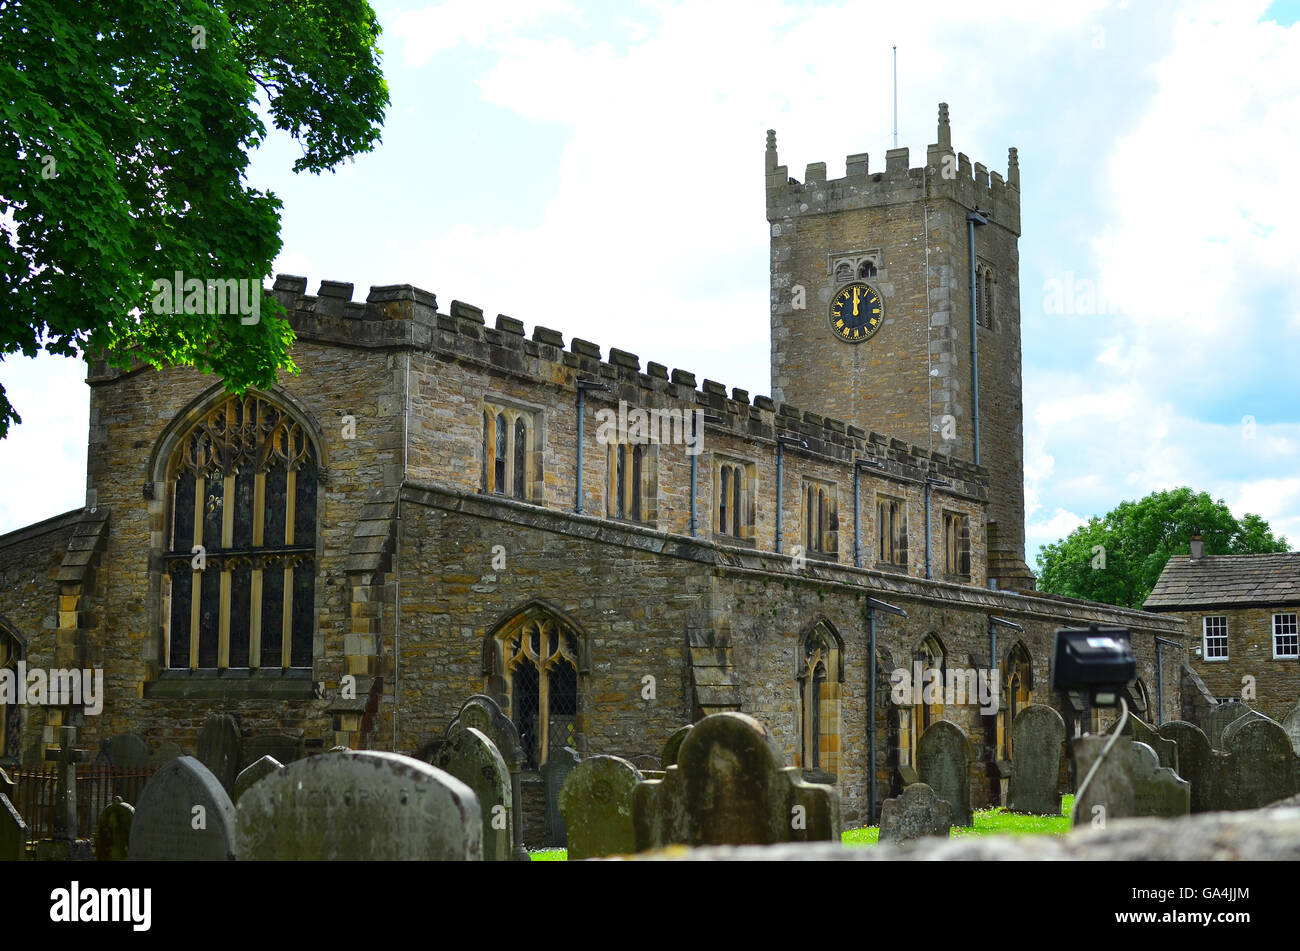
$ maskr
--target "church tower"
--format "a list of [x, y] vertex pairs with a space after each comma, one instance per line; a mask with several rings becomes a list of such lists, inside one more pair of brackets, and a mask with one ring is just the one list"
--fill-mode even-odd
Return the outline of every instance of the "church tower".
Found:
[[884, 172], [869, 172], [867, 153], [847, 156], [845, 178], [827, 181], [825, 163], [808, 164], [802, 184], [779, 164], [774, 131], [769, 131], [765, 158], [767, 218], [770, 226], [772, 398], [984, 466], [989, 472], [989, 582], [1008, 589], [1031, 590], [1035, 581], [1025, 562], [1021, 356], [1018, 266], [1020, 181], [1016, 148], [1010, 149], [1006, 178], [952, 149], [947, 103], [939, 105], [937, 142], [928, 147], [924, 168], [910, 168], [908, 148], [887, 150]]

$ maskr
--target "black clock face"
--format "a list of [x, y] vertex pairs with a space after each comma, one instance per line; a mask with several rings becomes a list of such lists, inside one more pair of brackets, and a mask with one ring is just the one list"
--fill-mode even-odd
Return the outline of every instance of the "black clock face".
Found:
[[832, 331], [843, 340], [853, 343], [859, 343], [871, 338], [883, 321], [883, 301], [878, 291], [869, 284], [859, 282], [846, 285], [835, 294], [830, 306], [830, 322]]

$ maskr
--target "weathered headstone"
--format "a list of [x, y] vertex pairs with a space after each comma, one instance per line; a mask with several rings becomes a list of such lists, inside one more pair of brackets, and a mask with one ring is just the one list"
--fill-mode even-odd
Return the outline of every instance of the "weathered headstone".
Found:
[[76, 764], [90, 762], [91, 754], [86, 750], [76, 749], [76, 729], [70, 726], [62, 726], [60, 730], [60, 749], [46, 751], [45, 760], [57, 763], [57, 776], [55, 794], [55, 807], [52, 840], [71, 843], [77, 838], [78, 826]]
[[1154, 749], [1142, 742], [1132, 742], [1133, 763], [1132, 772], [1134, 791], [1134, 807], [1136, 816], [1148, 816], [1169, 817], [1187, 815], [1190, 810], [1190, 783], [1179, 777], [1174, 770], [1162, 766]]
[[245, 769], [265, 756], [270, 756], [281, 764], [286, 764], [302, 758], [305, 754], [302, 737], [283, 734], [258, 734], [260, 735], [242, 736], [240, 744], [240, 770]]
[[197, 757], [216, 777], [228, 794], [233, 794], [235, 781], [239, 772], [241, 736], [237, 721], [230, 714], [208, 714], [199, 733], [197, 747]]
[[974, 823], [971, 805], [969, 769], [974, 753], [967, 736], [956, 724], [941, 720], [933, 723], [927, 728], [918, 741], [917, 758], [919, 781], [931, 787], [936, 794], [952, 806], [952, 823], [959, 826], [970, 826]]
[[510, 775], [507, 765], [493, 743], [479, 730], [468, 726], [453, 733], [441, 747], [432, 764], [467, 785], [478, 798], [482, 827], [482, 858], [487, 861], [509, 861], [511, 857], [513, 815]]
[[129, 732], [104, 741], [102, 747], [112, 765], [119, 768], [142, 768], [149, 765], [151, 750], [148, 743], [137, 733]]
[[670, 736], [666, 742], [660, 759], [662, 769], [667, 770], [670, 766], [675, 765], [680, 747], [685, 738], [693, 728], [693, 724], [689, 724], [678, 729]]
[[26, 857], [26, 845], [29, 829], [6, 794], [0, 793], [0, 862], [11, 861], [24, 861]]
[[283, 768], [283, 764], [270, 755], [265, 755], [243, 769], [236, 778], [232, 800], [237, 804], [242, 795], [252, 786], [266, 776]]
[[183, 756], [162, 766], [147, 783], [135, 808], [129, 840], [129, 859], [135, 861], [226, 861], [234, 858], [235, 809], [231, 799], [215, 776], [195, 757]]
[[572, 771], [562, 789], [559, 806], [569, 830], [568, 845], [568, 859], [573, 860], [636, 852], [636, 842], [632, 804], [634, 789], [643, 776], [633, 763], [617, 756], [595, 756], [583, 761]]
[[1160, 726], [1159, 733], [1164, 738], [1174, 741], [1178, 745], [1179, 776], [1190, 783], [1190, 812], [1195, 813], [1211, 812], [1217, 810], [1216, 771], [1212, 748], [1205, 733], [1193, 724], [1185, 721], [1170, 721]]
[[542, 766], [541, 771], [546, 799], [546, 813], [545, 844], [551, 847], [560, 848], [567, 846], [567, 827], [559, 803], [562, 790], [567, 779], [579, 762], [579, 757], [576, 751], [566, 746], [551, 752], [546, 763]]
[[175, 742], [169, 741], [163, 743], [151, 753], [148, 762], [148, 766], [155, 767], [160, 767], [174, 760], [186, 755], [181, 746]]
[[879, 830], [879, 841], [906, 841], [928, 836], [948, 837], [950, 831], [952, 810], [949, 802], [938, 797], [928, 784], [916, 783], [904, 788], [900, 796], [886, 799], [882, 806]]
[[1111, 734], [1090, 735], [1075, 738], [1071, 745], [1076, 793], [1072, 824], [1076, 826], [1090, 825], [1103, 828], [1110, 820], [1134, 816], [1136, 806], [1133, 779], [1132, 739], [1122, 735], [1115, 739], [1115, 743], [1090, 780], [1087, 779], [1091, 768], [1113, 738]]
[[705, 716], [681, 743], [676, 764], [667, 770], [664, 780], [638, 783], [633, 797], [633, 816], [638, 850], [670, 845], [759, 844], [794, 841], [840, 840], [839, 798], [834, 788], [802, 782], [797, 767], [782, 768], [776, 745], [766, 728], [754, 718], [733, 711]]
[[1252, 710], [1232, 722], [1224, 729], [1222, 739], [1223, 749], [1228, 750], [1232, 736], [1246, 724], [1254, 721], [1261, 720], [1271, 723], [1277, 722], [1257, 711]]
[[241, 860], [312, 860], [323, 861], [390, 860], [479, 861], [482, 857], [482, 830], [480, 806], [474, 792], [461, 781], [432, 765], [395, 753], [357, 751], [302, 759], [268, 776], [245, 792], [238, 805], [237, 854]]
[[1223, 739], [1223, 733], [1230, 724], [1251, 711], [1250, 707], [1239, 701], [1220, 703], [1211, 708], [1208, 717], [1208, 727], [1205, 731], [1213, 749], [1224, 750]]
[[120, 797], [115, 797], [113, 802], [105, 808], [98, 818], [95, 835], [95, 856], [97, 861], [123, 861], [128, 859], [131, 828], [135, 810], [131, 805], [123, 802]]
[[1008, 808], [1009, 812], [1059, 816], [1061, 812], [1061, 797], [1059, 789], [1059, 774], [1061, 754], [1066, 738], [1066, 728], [1063, 718], [1054, 708], [1041, 704], [1033, 704], [1021, 709], [1012, 723], [1012, 756], [1008, 794]]
[[1289, 738], [1280, 725], [1266, 719], [1255, 719], [1234, 730], [1230, 737], [1227, 752], [1231, 758], [1228, 779], [1223, 788], [1223, 809], [1251, 809], [1260, 808], [1297, 793], [1297, 761]]
[[1130, 712], [1123, 731], [1136, 743], [1143, 743], [1155, 751], [1161, 766], [1179, 772], [1178, 747], [1174, 741], [1164, 738], [1146, 722]]
[[490, 740], [500, 753], [511, 773], [512, 808], [511, 815], [519, 820], [512, 823], [513, 835], [512, 858], [517, 861], [528, 861], [529, 857], [523, 841], [524, 817], [521, 775], [524, 763], [524, 753], [517, 727], [493, 697], [483, 694], [475, 694], [467, 699], [449, 725], [443, 738], [448, 738], [458, 729], [471, 727], [479, 730]]
[[1282, 720], [1282, 726], [1289, 736], [1295, 753], [1300, 757], [1300, 701], [1296, 706], [1290, 710]]

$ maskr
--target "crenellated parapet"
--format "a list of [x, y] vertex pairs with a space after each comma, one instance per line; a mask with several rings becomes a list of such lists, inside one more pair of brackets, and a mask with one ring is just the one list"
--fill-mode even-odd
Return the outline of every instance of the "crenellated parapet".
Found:
[[887, 150], [884, 171], [871, 172], [867, 152], [846, 156], [846, 177], [827, 180], [825, 162], [807, 164], [802, 182], [790, 175], [788, 167], [779, 163], [775, 130], [768, 130], [765, 161], [768, 222], [774, 223], [804, 215], [831, 213], [921, 199], [949, 198], [968, 210], [989, 212], [993, 221], [1020, 235], [1020, 175], [1017, 149], [1009, 149], [1006, 176], [953, 150], [947, 103], [940, 103], [937, 142], [928, 146], [925, 166], [912, 168], [908, 147]]

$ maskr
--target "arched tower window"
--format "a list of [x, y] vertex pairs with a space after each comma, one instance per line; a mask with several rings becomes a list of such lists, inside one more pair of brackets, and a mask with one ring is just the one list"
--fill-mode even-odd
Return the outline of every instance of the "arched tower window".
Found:
[[[21, 739], [21, 707], [19, 703], [16, 689], [9, 698], [0, 698], [0, 761], [17, 761], [20, 755]], [[0, 671], [7, 671], [16, 686], [18, 671], [18, 662], [23, 659], [23, 645], [17, 637], [0, 625]]]
[[823, 621], [815, 625], [803, 638], [798, 655], [798, 670], [801, 749], [800, 764], [805, 769], [820, 769], [833, 774], [838, 773], [840, 766], [840, 697], [843, 678], [840, 641], [834, 631]]
[[877, 268], [874, 262], [866, 260], [859, 265], [858, 274], [859, 278], [864, 279], [869, 279], [877, 276]]
[[842, 262], [836, 266], [835, 275], [835, 281], [837, 284], [846, 283], [852, 280], [854, 274], [852, 265], [847, 262]]
[[269, 668], [311, 667], [313, 643], [318, 466], [313, 440], [298, 422], [265, 397], [252, 394], [228, 398], [206, 413], [179, 442], [170, 459], [170, 518], [164, 595], [167, 600], [165, 643], [168, 667], [184, 669]]
[[503, 680], [511, 718], [519, 732], [528, 769], [538, 769], [547, 761], [552, 750], [576, 746], [578, 706], [578, 646], [576, 634], [559, 618], [529, 610], [506, 624], [493, 640], [489, 678], [498, 673]]

